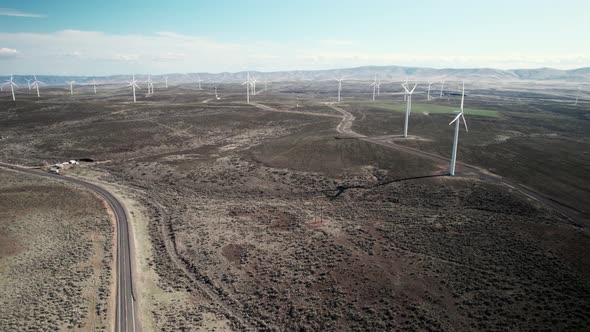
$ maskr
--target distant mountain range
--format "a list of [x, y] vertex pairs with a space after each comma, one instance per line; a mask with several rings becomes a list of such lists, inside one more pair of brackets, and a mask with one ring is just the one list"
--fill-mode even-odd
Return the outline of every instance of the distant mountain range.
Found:
[[[495, 80], [502, 81], [525, 80], [551, 81], [590, 82], [590, 66], [571, 70], [561, 70], [549, 68], [504, 70], [485, 68], [459, 69], [440, 69], [416, 67], [386, 66], [365, 66], [363, 67], [324, 70], [302, 70], [271, 72], [249, 71], [250, 75], [260, 81], [266, 79], [270, 81], [314, 81], [329, 80], [339, 76], [344, 76], [349, 80], [373, 80], [376, 73], [381, 80], [395, 80], [402, 81], [407, 77], [411, 80]], [[167, 76], [170, 83], [195, 82], [199, 77], [206, 82], [217, 82], [234, 83], [244, 81], [247, 76], [247, 72], [237, 72], [233, 73], [226, 72], [222, 73], [190, 73], [184, 74], [174, 73], [163, 75], [151, 75], [154, 80], [161, 83]], [[37, 75], [39, 80], [49, 85], [63, 85], [68, 81], [74, 81], [79, 84], [91, 83], [95, 78], [88, 76], [71, 76]], [[131, 80], [131, 75], [96, 76], [97, 83], [121, 83]], [[14, 83], [27, 85], [26, 80], [32, 77], [32, 75], [14, 75]], [[144, 82], [147, 78], [146, 74], [138, 74], [135, 78]]]

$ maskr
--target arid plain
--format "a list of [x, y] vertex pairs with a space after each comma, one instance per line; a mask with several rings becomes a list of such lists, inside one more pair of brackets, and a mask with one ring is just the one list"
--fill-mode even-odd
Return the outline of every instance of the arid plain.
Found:
[[[39, 168], [66, 160], [93, 160], [63, 171], [64, 175], [99, 183], [119, 196], [129, 211], [135, 246], [136, 277], [142, 326], [145, 331], [240, 330], [336, 331], [341, 330], [590, 330], [590, 270], [588, 218], [590, 211], [590, 103], [574, 105], [570, 95], [539, 84], [532, 87], [467, 82], [466, 115], [469, 132], [460, 131], [458, 176], [447, 176], [454, 128], [448, 125], [461, 100], [455, 93], [427, 100], [423, 85], [413, 97], [409, 140], [401, 137], [405, 104], [398, 84], [384, 84], [375, 103], [364, 81], [344, 86], [342, 103], [334, 103], [334, 82], [275, 82], [245, 103], [245, 93], [239, 84], [218, 84], [220, 100], [213, 95], [213, 86], [156, 88], [154, 96], [138, 95], [138, 103], [132, 103], [129, 89], [105, 84], [95, 96], [90, 87], [79, 88], [72, 97], [63, 88], [45, 88], [41, 99], [28, 92], [14, 104], [4, 91], [0, 103], [0, 160], [6, 163]], [[48, 313], [36, 317], [48, 327], [89, 329], [92, 320], [107, 328], [111, 313], [102, 307], [113, 293], [88, 292], [89, 285], [111, 286], [113, 226], [99, 200], [79, 188], [70, 188], [55, 181], [44, 183], [8, 170], [2, 170], [0, 229], [1, 244], [0, 278], [11, 281], [1, 288], [0, 329], [17, 330], [28, 326], [11, 300], [35, 284], [44, 286], [38, 292], [59, 292], [64, 300], [42, 302], [34, 296], [20, 296], [21, 304], [34, 301]], [[50, 258], [46, 255], [29, 278], [19, 278], [29, 258], [50, 245], [60, 251]], [[73, 282], [65, 291], [46, 277], [57, 272]], [[51, 227], [50, 239], [36, 240], [37, 227]], [[55, 269], [55, 259], [80, 267]], [[89, 261], [102, 267], [89, 274], [83, 271]], [[45, 215], [59, 205], [63, 215]], [[35, 221], [53, 220], [59, 227]]]

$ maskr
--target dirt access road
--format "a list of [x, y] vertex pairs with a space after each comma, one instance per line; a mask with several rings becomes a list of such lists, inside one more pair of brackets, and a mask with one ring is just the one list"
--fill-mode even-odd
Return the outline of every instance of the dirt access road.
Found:
[[115, 332], [132, 331], [130, 332], [140, 331], [139, 319], [136, 319], [136, 309], [137, 305], [133, 285], [133, 269], [131, 264], [130, 243], [130, 237], [126, 211], [122, 203], [113, 195], [108, 191], [98, 185], [78, 179], [55, 174], [45, 173], [41, 171], [19, 167], [4, 163], [0, 163], [0, 167], [2, 167], [33, 175], [47, 177], [79, 185], [88, 189], [97, 194], [106, 201], [116, 219], [117, 229], [117, 259], [116, 264], [117, 268], [116, 293]]
[[[563, 215], [580, 226], [588, 227], [590, 218], [587, 212], [582, 211], [541, 193], [531, 188], [517, 183], [496, 174], [493, 174], [483, 168], [463, 163], [457, 162], [458, 166], [470, 172], [462, 172], [461, 176], [475, 177], [479, 179], [503, 185], [517, 191], [523, 195], [536, 201], [542, 205]], [[336, 128], [338, 133], [349, 136], [386, 147], [409, 153], [436, 161], [450, 163], [450, 159], [446, 158], [442, 156], [397, 144], [386, 140], [392, 136], [380, 137], [368, 137], [355, 132], [351, 129], [355, 118], [353, 114], [331, 103], [323, 103], [325, 105], [342, 114], [341, 121]], [[265, 111], [284, 112], [289, 111], [278, 110], [268, 106], [256, 103], [251, 104]], [[325, 116], [327, 115], [308, 112], [296, 112], [314, 116]]]

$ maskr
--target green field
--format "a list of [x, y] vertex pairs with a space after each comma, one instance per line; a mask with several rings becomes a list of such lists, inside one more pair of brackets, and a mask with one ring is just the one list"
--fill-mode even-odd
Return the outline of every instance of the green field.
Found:
[[[412, 112], [427, 112], [433, 114], [451, 114], [454, 112], [459, 110], [459, 107], [453, 107], [442, 105], [418, 103], [412, 103]], [[349, 102], [352, 104], [361, 105], [401, 112], [405, 112], [406, 107], [406, 103], [397, 103], [375, 102]], [[477, 109], [465, 108], [465, 114], [469, 115], [493, 117], [499, 117], [498, 111]]]

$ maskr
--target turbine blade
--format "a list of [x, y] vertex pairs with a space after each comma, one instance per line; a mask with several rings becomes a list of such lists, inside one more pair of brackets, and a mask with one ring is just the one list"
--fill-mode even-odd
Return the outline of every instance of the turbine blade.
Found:
[[415, 84], [412, 90], [410, 90], [412, 91], [408, 93], [412, 94], [413, 93], [417, 86], [417, 84]]
[[401, 85], [404, 89], [406, 92], [407, 93], [409, 94], [410, 93], [405, 84], [401, 84]]
[[468, 130], [465, 118], [463, 114], [463, 112], [460, 113], [460, 114], [463, 120], [464, 126], [465, 124], [466, 131], [468, 131]]
[[452, 124], [460, 118], [462, 114], [461, 113], [457, 115], [449, 124], [450, 125]]
[[462, 93], [461, 106], [461, 112], [463, 112], [464, 98], [464, 82], [463, 85]]

